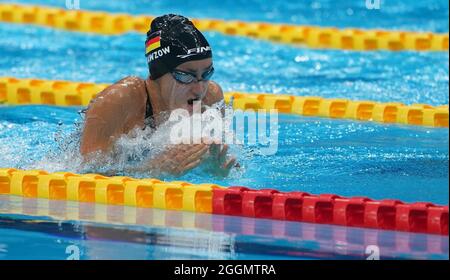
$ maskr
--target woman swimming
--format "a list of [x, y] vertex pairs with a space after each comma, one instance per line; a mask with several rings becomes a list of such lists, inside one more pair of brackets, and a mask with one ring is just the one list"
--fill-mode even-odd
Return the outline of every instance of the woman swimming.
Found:
[[[145, 128], [146, 124], [156, 128], [165, 121], [163, 112], [169, 113], [177, 109], [185, 109], [192, 115], [195, 102], [200, 102], [204, 105], [210, 106], [224, 99], [221, 87], [216, 83], [210, 80], [214, 72], [211, 47], [201, 32], [187, 18], [178, 15], [168, 14], [154, 19], [147, 34], [146, 47], [146, 54], [150, 75], [146, 80], [136, 77], [127, 77], [108, 87], [97, 95], [90, 103], [85, 113], [85, 120], [81, 137], [80, 151], [85, 159], [95, 152], [106, 153], [110, 151], [116, 139], [137, 127]], [[209, 144], [201, 143], [199, 144], [181, 144], [172, 146], [143, 166], [141, 171], [148, 170], [165, 172], [176, 175], [182, 174], [198, 166], [206, 159], [219, 174], [226, 175], [235, 164], [235, 157], [227, 158], [228, 146], [217, 143]]]

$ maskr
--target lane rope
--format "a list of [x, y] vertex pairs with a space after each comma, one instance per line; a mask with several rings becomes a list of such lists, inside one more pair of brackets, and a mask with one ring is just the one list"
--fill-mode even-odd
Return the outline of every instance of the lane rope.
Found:
[[[255, 235], [266, 237], [282, 239], [288, 238], [292, 241], [315, 243], [314, 251], [296, 252], [296, 256], [317, 257], [317, 252], [336, 252], [336, 245], [343, 241], [353, 240], [350, 252], [340, 252], [341, 254], [355, 256], [356, 251], [361, 252], [361, 257], [368, 257], [364, 253], [368, 246], [375, 245], [386, 239], [388, 233], [392, 236], [388, 247], [384, 246], [381, 258], [394, 256], [401, 257], [406, 255], [421, 258], [422, 254], [427, 255], [433, 254], [433, 259], [448, 256], [448, 241], [445, 236], [439, 235], [428, 236], [427, 240], [418, 249], [415, 241], [418, 236], [405, 232], [387, 232], [380, 230], [353, 228], [344, 228], [337, 226], [325, 226], [310, 223], [294, 224], [288, 221], [278, 221], [255, 220], [251, 218], [242, 218], [242, 221], [236, 220], [234, 216], [214, 215], [183, 211], [169, 211], [150, 208], [126, 207], [97, 204], [83, 203], [40, 199], [35, 203], [30, 203], [27, 198], [12, 196], [0, 196], [0, 224], [9, 225], [17, 225], [17, 221], [8, 215], [21, 215], [22, 219], [20, 223], [37, 223], [33, 216], [48, 217], [52, 218], [54, 223], [44, 220], [46, 229], [54, 227], [56, 231], [62, 227], [60, 221], [67, 221], [67, 226], [73, 226], [74, 231], [81, 237], [90, 239], [87, 231], [80, 231], [79, 224], [70, 223], [74, 221], [142, 226], [180, 228], [188, 230], [200, 230], [206, 234], [211, 231], [220, 236], [218, 241], [223, 241], [221, 235], [230, 233], [234, 234]], [[225, 239], [224, 249], [229, 248], [229, 239]], [[200, 240], [206, 236], [196, 236]], [[355, 241], [355, 233], [359, 235]], [[24, 215], [32, 217], [27, 217], [23, 220]], [[230, 224], [235, 226], [230, 228]], [[322, 234], [325, 229], [326, 234]]]
[[448, 235], [448, 207], [425, 202], [413, 203], [404, 203], [398, 200], [373, 200], [366, 197], [355, 197], [349, 198], [331, 194], [315, 195], [303, 192], [280, 192], [274, 189], [256, 190], [238, 186], [224, 187], [213, 184], [192, 184], [185, 182], [164, 182], [157, 179], [136, 179], [120, 176], [108, 177], [97, 174], [78, 174], [67, 172], [48, 173], [42, 170], [20, 170], [12, 168], [1, 168], [0, 173], [0, 195], [8, 195], [55, 200], [62, 200], [137, 207], [152, 208], [249, 217], [346, 226], [435, 234]]
[[404, 203], [398, 200], [375, 200], [365, 197], [355, 197], [349, 198], [331, 194], [315, 195], [303, 192], [280, 192], [274, 189], [257, 190], [234, 186], [226, 188], [215, 184], [192, 184], [185, 182], [164, 182], [157, 179], [136, 179], [121, 176], [109, 177], [97, 174], [76, 174], [68, 172], [48, 173], [42, 170], [20, 170], [12, 168], [1, 168], [0, 173], [0, 195], [10, 195], [26, 197], [85, 202], [135, 207], [154, 208], [216, 214], [292, 221], [369, 228], [448, 235], [448, 206], [435, 205], [427, 202], [411, 203]]
[[[228, 21], [217, 19], [192, 19], [193, 23], [202, 31], [213, 31], [235, 36], [242, 36], [289, 44], [300, 45], [315, 49], [334, 49], [364, 51], [382, 50], [391, 51], [400, 51], [404, 50], [417, 51], [449, 51], [449, 33], [442, 33], [384, 30], [367, 30], [351, 28], [345, 29], [340, 29], [333, 27], [303, 26], [286, 24], [277, 24], [261, 22]], [[130, 32], [146, 33], [151, 23], [153, 16], [122, 14], [115, 14], [103, 12], [80, 10], [68, 10], [54, 7], [38, 6], [5, 3], [0, 5], [0, 21], [9, 23], [30, 24], [65, 30], [107, 35], [118, 35]]]
[[[347, 119], [361, 121], [370, 121], [384, 123], [408, 125], [417, 125], [440, 128], [449, 128], [449, 105], [436, 106], [421, 104], [406, 105], [398, 102], [390, 102], [386, 103], [360, 100], [336, 99], [308, 96], [295, 96], [279, 94], [250, 93], [236, 92], [227, 92], [224, 99], [228, 104], [233, 96], [233, 108], [243, 110], [268, 110], [275, 109], [281, 113], [315, 117], [322, 117], [336, 119]], [[45, 105], [70, 106], [87, 106], [94, 96], [109, 85], [80, 82], [46, 80], [36, 79], [18, 79], [10, 77], [0, 77], [0, 102], [12, 105], [40, 104]]]

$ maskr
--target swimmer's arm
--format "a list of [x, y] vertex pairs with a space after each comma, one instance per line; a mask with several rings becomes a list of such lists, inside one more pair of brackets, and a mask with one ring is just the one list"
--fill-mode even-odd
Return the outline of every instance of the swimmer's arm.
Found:
[[[216, 145], [215, 148], [213, 144], [212, 150], [212, 154], [209, 164], [211, 168], [209, 169], [210, 173], [211, 173], [225, 177], [227, 176], [232, 168], [235, 167], [239, 168], [240, 164], [236, 161], [238, 160], [233, 156], [227, 159], [228, 145]], [[221, 101], [224, 99], [224, 94], [222, 88], [216, 82], [210, 81], [209, 85], [208, 94], [205, 103], [209, 106]], [[223, 107], [221, 111], [223, 116], [225, 116], [225, 110]]]
[[210, 81], [209, 83], [209, 87], [208, 89], [212, 104], [213, 104], [224, 99], [224, 94], [222, 89], [220, 85], [213, 81]]
[[153, 176], [158, 176], [161, 174], [165, 173], [178, 176], [182, 175], [200, 165], [203, 161], [205, 154], [207, 154], [210, 146], [201, 142], [200, 144], [185, 145], [185, 144], [174, 145], [158, 155], [154, 158], [139, 166], [126, 170], [128, 171], [149, 173]]
[[141, 103], [143, 101], [138, 98], [134, 98], [133, 93], [129, 88], [124, 88], [120, 82], [126, 82], [132, 78], [126, 78], [118, 83], [107, 88], [96, 97], [90, 104], [85, 116], [85, 121], [81, 138], [80, 147], [80, 153], [84, 156], [97, 151], [104, 153], [108, 152], [111, 148], [115, 139], [123, 133], [127, 133], [130, 128], [136, 124], [136, 120], [139, 116], [138, 112], [143, 109]]
[[85, 156], [96, 151], [107, 152], [110, 145], [110, 136], [113, 134], [110, 132], [111, 128], [108, 128], [105, 121], [99, 117], [93, 116], [86, 118], [80, 144], [80, 151], [83, 156]]
[[[224, 100], [224, 94], [222, 88], [216, 82], [210, 81], [208, 87], [208, 93], [206, 97], [205, 96], [205, 101], [204, 101], [206, 105], [211, 106], [216, 103], [221, 101]], [[224, 109], [222, 109], [222, 113], [223, 115], [225, 114]]]

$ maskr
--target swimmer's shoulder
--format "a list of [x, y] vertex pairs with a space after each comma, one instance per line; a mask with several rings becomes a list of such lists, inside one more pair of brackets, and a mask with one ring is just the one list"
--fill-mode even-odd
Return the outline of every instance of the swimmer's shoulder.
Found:
[[95, 97], [91, 102], [89, 106], [90, 107], [95, 104], [97, 105], [104, 104], [119, 104], [122, 106], [131, 106], [130, 110], [131, 108], [141, 107], [145, 102], [147, 97], [145, 80], [139, 77], [133, 76], [128, 76], [114, 83], [107, 87], [95, 96]]
[[224, 99], [224, 94], [222, 89], [220, 85], [213, 81], [209, 81], [208, 88], [208, 93], [206, 97], [205, 98], [205, 103], [210, 106]]
[[139, 77], [133, 76], [129, 76], [120, 80], [104, 89], [104, 90], [98, 94], [102, 96], [109, 95], [119, 95], [124, 98], [128, 98], [131, 97], [131, 99], [137, 98], [141, 98], [146, 97], [146, 87], [145, 80]]
[[142, 125], [145, 108], [145, 82], [141, 79], [137, 77], [127, 77], [109, 86], [99, 93], [96, 96], [91, 102], [85, 112], [85, 120], [80, 145], [80, 153], [85, 154], [99, 150], [106, 151], [111, 147], [113, 139], [129, 131], [137, 125]]

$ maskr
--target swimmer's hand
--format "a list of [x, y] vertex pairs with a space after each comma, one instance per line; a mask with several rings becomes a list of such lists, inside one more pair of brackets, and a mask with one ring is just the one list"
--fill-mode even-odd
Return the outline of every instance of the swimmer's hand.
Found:
[[193, 169], [202, 163], [204, 156], [209, 150], [209, 145], [201, 143], [203, 144], [196, 144], [190, 145], [184, 144], [174, 145], [151, 161], [149, 164], [149, 168], [154, 171], [168, 173], [173, 175], [180, 176]]
[[205, 165], [207, 169], [207, 171], [217, 176], [227, 177], [229, 173], [233, 167], [239, 167], [239, 164], [236, 163], [236, 158], [232, 157], [228, 158], [227, 154], [229, 146], [225, 144], [223, 145], [218, 143], [214, 143], [210, 145], [209, 152], [209, 158], [205, 161]]

